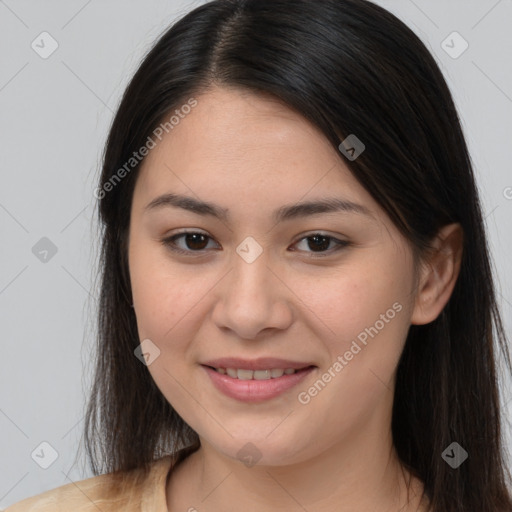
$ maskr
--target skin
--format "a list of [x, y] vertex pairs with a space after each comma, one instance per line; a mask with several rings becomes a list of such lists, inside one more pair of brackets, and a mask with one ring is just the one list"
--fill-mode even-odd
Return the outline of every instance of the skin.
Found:
[[[391, 416], [396, 369], [410, 325], [434, 321], [448, 300], [459, 272], [462, 237], [459, 225], [445, 226], [434, 243], [438, 251], [416, 268], [410, 246], [377, 203], [349, 172], [344, 160], [312, 124], [274, 99], [234, 89], [214, 88], [197, 98], [198, 104], [146, 157], [134, 190], [129, 235], [129, 269], [140, 340], [151, 339], [161, 353], [147, 368], [164, 396], [200, 437], [202, 447], [176, 467], [166, 484], [167, 503], [170, 511], [271, 511], [348, 512], [428, 510], [419, 500], [423, 484], [401, 468], [391, 438]], [[271, 355], [317, 365], [307, 380], [276, 398], [250, 405], [219, 393], [199, 363], [213, 358], [233, 355], [249, 359]], [[371, 215], [343, 212], [318, 214], [274, 224], [270, 213], [281, 206], [324, 197], [339, 197], [365, 206]], [[397, 302], [402, 308], [307, 405], [298, 401], [299, 392], [306, 391], [347, 351], [360, 332], [376, 323]], [[169, 206], [144, 212], [145, 205], [158, 196], [170, 192], [188, 195], [229, 209], [231, 217], [227, 222]], [[202, 243], [182, 237], [174, 242], [191, 255], [175, 254], [161, 242], [184, 228], [208, 235]], [[248, 235], [255, 239], [264, 252], [249, 264], [235, 250]], [[306, 238], [318, 233], [351, 243], [338, 251], [318, 248]], [[255, 466], [246, 466], [236, 453], [248, 442], [254, 443], [262, 457]]]

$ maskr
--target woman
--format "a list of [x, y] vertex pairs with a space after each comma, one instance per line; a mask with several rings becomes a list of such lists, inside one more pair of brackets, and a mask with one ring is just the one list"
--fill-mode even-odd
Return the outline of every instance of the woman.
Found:
[[451, 94], [432, 56], [411, 30], [384, 9], [363, 0], [216, 0], [194, 9], [165, 33], [144, 60], [125, 93], [109, 134], [97, 196], [103, 225], [102, 280], [96, 376], [87, 413], [85, 441], [95, 477], [52, 490], [14, 505], [8, 511], [49, 510], [243, 510], [511, 512], [510, 475], [504, 464], [496, 356], [499, 347], [512, 370], [496, 301], [480, 204], [468, 152]]

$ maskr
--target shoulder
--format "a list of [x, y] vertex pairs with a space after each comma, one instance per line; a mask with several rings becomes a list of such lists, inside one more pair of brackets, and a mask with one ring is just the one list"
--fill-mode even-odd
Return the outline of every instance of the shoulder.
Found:
[[14, 504], [7, 508], [5, 512], [98, 512], [98, 510], [105, 512], [121, 511], [126, 512], [141, 512], [143, 503], [145, 510], [149, 498], [152, 504], [156, 505], [155, 512], [160, 510], [161, 499], [165, 505], [165, 481], [169, 471], [175, 462], [175, 456], [168, 455], [151, 463], [149, 472], [146, 477], [140, 468], [125, 472], [104, 474], [64, 485], [25, 499]]

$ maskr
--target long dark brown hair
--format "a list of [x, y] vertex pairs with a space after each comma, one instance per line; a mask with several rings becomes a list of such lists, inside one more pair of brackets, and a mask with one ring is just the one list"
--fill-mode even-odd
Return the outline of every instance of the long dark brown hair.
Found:
[[[433, 57], [415, 33], [388, 11], [365, 0], [214, 0], [196, 8], [169, 28], [149, 51], [126, 90], [113, 121], [104, 152], [101, 177], [96, 194], [101, 227], [100, 288], [95, 375], [86, 414], [84, 435], [88, 458], [94, 475], [143, 467], [145, 473], [153, 460], [182, 448], [200, 446], [196, 432], [182, 420], [155, 385], [147, 369], [134, 354], [139, 342], [127, 263], [127, 238], [133, 192], [140, 164], [129, 167], [125, 165], [172, 112], [215, 85], [275, 96], [317, 126], [336, 149], [349, 134], [355, 134], [367, 148], [354, 162], [340, 156], [363, 187], [376, 199], [419, 255], [423, 255], [440, 227], [458, 221], [465, 234], [460, 274], [450, 300], [438, 318], [425, 326], [412, 325], [398, 366], [392, 422], [393, 441], [403, 465], [421, 480], [435, 512], [512, 512], [512, 507], [501, 414], [497, 360], [500, 355], [512, 373], [510, 355], [498, 307], [481, 207], [468, 150], [451, 93]], [[455, 470], [440, 456], [453, 441], [462, 446], [470, 457]]]

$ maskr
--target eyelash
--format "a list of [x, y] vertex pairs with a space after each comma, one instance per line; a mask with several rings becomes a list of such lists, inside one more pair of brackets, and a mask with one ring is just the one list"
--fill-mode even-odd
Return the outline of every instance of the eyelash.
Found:
[[[164, 246], [176, 253], [194, 257], [200, 256], [204, 253], [205, 249], [197, 250], [195, 251], [182, 249], [176, 246], [175, 240], [181, 237], [184, 237], [188, 235], [202, 235], [211, 241], [213, 239], [204, 233], [196, 231], [184, 231], [166, 238], [161, 241]], [[317, 232], [301, 238], [295, 244], [312, 237], [319, 235], [322, 237], [334, 242], [337, 246], [335, 248], [319, 253], [311, 252], [308, 257], [317, 258], [321, 258], [329, 256], [338, 251], [351, 245], [350, 242], [344, 241], [328, 235], [324, 235], [323, 233]]]

